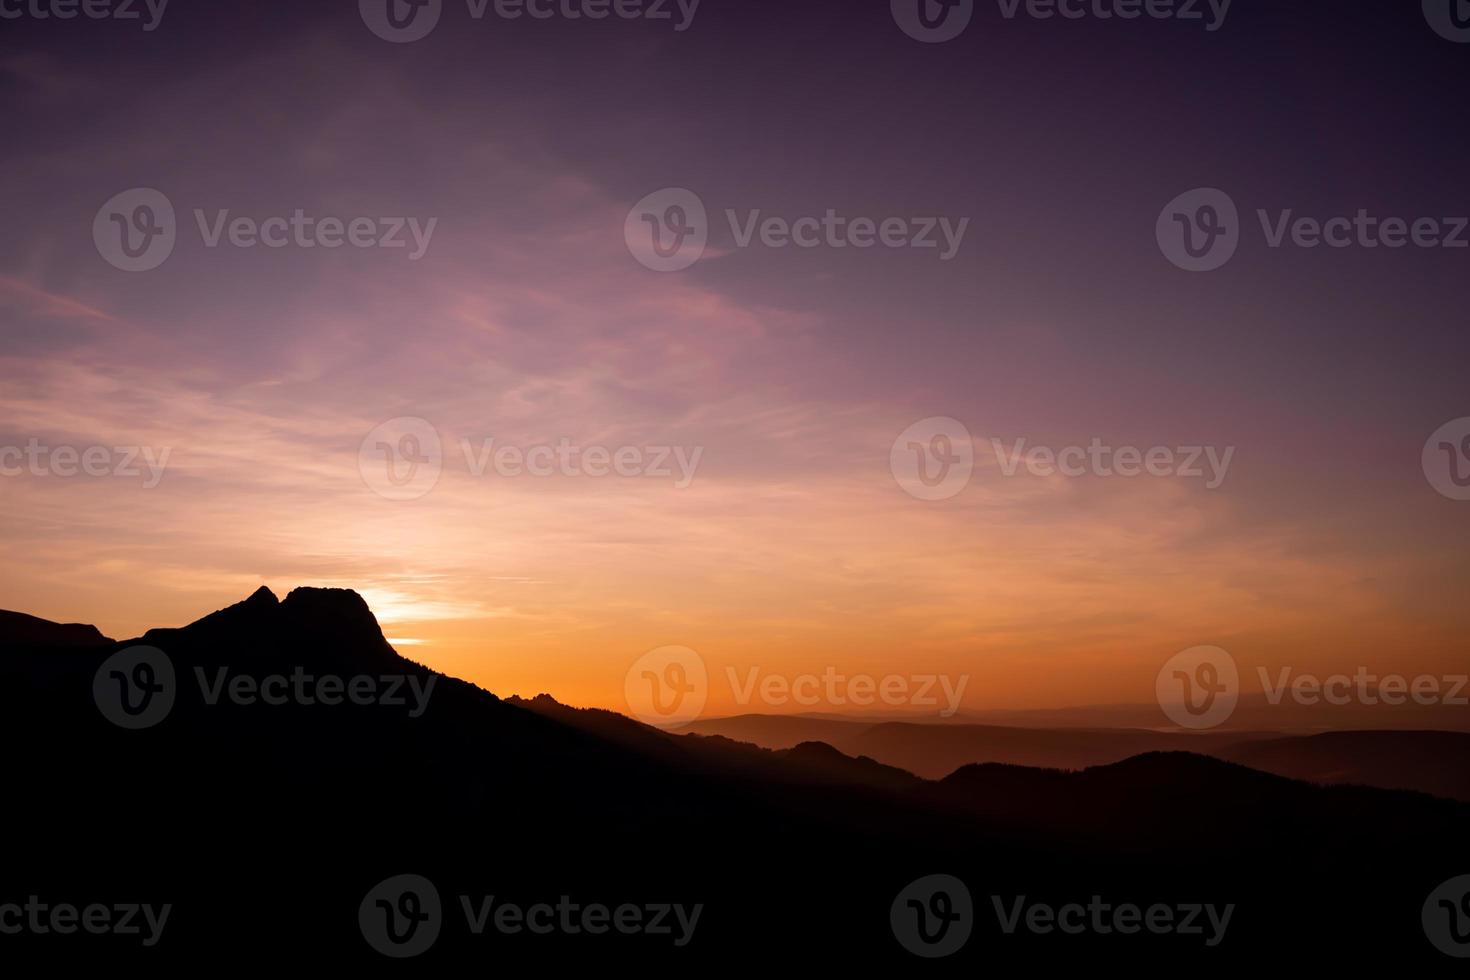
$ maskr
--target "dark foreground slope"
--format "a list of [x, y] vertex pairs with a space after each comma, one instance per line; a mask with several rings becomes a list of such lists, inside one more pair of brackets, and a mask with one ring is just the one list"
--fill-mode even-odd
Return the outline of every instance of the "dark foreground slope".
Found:
[[[1457, 964], [1428, 945], [1419, 916], [1426, 896], [1440, 881], [1470, 871], [1466, 806], [1415, 794], [1318, 788], [1190, 754], [1151, 755], [1075, 774], [1008, 767], [974, 767], [935, 783], [815, 744], [775, 753], [726, 740], [670, 736], [605, 712], [575, 712], [547, 700], [511, 703], [398, 657], [354, 592], [298, 589], [281, 602], [267, 591], [182, 629], [101, 647], [0, 639], [0, 726], [6, 744], [5, 856], [0, 903], [169, 904], [173, 909], [157, 944], [115, 934], [0, 934], [5, 962], [101, 957], [113, 965], [139, 960], [198, 970], [257, 963], [371, 970], [401, 965], [432, 974], [558, 965], [911, 969], [978, 970], [1151, 962], [1204, 971], [1260, 965], [1390, 964], [1425, 975]], [[1233, 905], [1228, 931], [1215, 946], [1199, 935], [1005, 930], [1003, 920], [1018, 903]], [[930, 963], [909, 953], [894, 936], [893, 903], [910, 881], [941, 873], [968, 887], [970, 940], [950, 957]], [[100, 707], [125, 680], [166, 687], [165, 676], [107, 658], [142, 641], [163, 652], [174, 675], [172, 708], [153, 726], [132, 730], [109, 721]], [[420, 916], [437, 935], [422, 954], [400, 964], [381, 955], [365, 937], [395, 914]], [[394, 876], [419, 875], [434, 885], [433, 896], [373, 889]], [[495, 909], [548, 905], [541, 932]], [[563, 911], [601, 903], [633, 931]], [[680, 927], [671, 907], [700, 911], [692, 927]], [[486, 929], [473, 926], [493, 895]]]

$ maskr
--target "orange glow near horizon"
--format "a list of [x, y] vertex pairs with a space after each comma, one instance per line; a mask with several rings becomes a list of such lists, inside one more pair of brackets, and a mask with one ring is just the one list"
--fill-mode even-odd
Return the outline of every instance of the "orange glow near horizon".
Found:
[[[1228, 364], [1243, 323], [1256, 343], [1299, 336], [1295, 307], [1244, 288], [1218, 289], [1204, 306], [1154, 251], [1152, 198], [1136, 237], [1162, 292], [1115, 293], [1104, 316], [1084, 285], [1060, 291], [1049, 261], [1015, 272], [1032, 314], [973, 284], [995, 285], [994, 240], [978, 244], [973, 266], [940, 268], [934, 257], [827, 251], [769, 257], [714, 248], [688, 275], [652, 273], [634, 263], [621, 236], [631, 200], [515, 126], [465, 126], [463, 153], [443, 146], [444, 120], [404, 96], [373, 50], [371, 64], [292, 82], [291, 101], [352, 99], [324, 141], [313, 127], [263, 154], [232, 125], [181, 143], [177, 118], [219, 119], [209, 87], [175, 92], [136, 128], [149, 134], [143, 171], [189, 207], [236, 205], [223, 188], [325, 186], [368, 213], [442, 215], [432, 252], [421, 261], [357, 251], [211, 250], [186, 242], [159, 269], [135, 275], [107, 266], [87, 238], [94, 208], [116, 191], [80, 156], [62, 176], [97, 193], [79, 212], [69, 264], [50, 264], [43, 244], [25, 268], [0, 276], [0, 313], [17, 339], [0, 360], [0, 446], [147, 447], [170, 455], [156, 487], [139, 477], [0, 476], [0, 606], [63, 621], [89, 621], [118, 639], [192, 621], [260, 587], [333, 586], [357, 589], [408, 656], [492, 690], [623, 710], [624, 673], [647, 650], [675, 644], [700, 652], [712, 674], [707, 714], [808, 707], [739, 703], [727, 673], [967, 676], [963, 707], [1004, 709], [1150, 702], [1159, 665], [1178, 650], [1214, 643], [1249, 667], [1442, 673], [1462, 666], [1467, 632], [1465, 506], [1434, 493], [1419, 468], [1420, 446], [1454, 406], [1390, 414], [1398, 388], [1360, 392], [1366, 372], [1299, 371], [1295, 348], [1265, 346]], [[1005, 475], [989, 439], [1038, 445], [1227, 446], [1237, 449], [1223, 487], [1183, 478]], [[495, 446], [676, 447], [701, 452], [694, 478], [476, 473], [487, 439]], [[971, 483], [950, 500], [918, 501], [895, 483], [888, 456], [895, 439], [918, 419], [961, 418], [975, 436]], [[418, 499], [390, 500], [366, 483], [358, 455], [375, 427], [404, 416], [429, 419], [443, 443], [442, 474]], [[277, 97], [249, 73], [232, 113], [265, 118]], [[409, 159], [337, 183], [382, 152], [385, 131]], [[435, 180], [403, 182], [417, 151], [433, 146]], [[986, 218], [1013, 227], [1032, 214], [1019, 202]], [[1190, 343], [1166, 343], [1188, 303]], [[892, 300], [865, 288], [878, 278], [894, 287]]]
[[[906, 496], [885, 470], [887, 441], [898, 426], [850, 416], [827, 432], [821, 410], [737, 422], [770, 427], [762, 438], [776, 448], [793, 428], [824, 454], [797, 477], [738, 472], [708, 451], [708, 468], [685, 490], [647, 479], [474, 476], [452, 448], [458, 433], [445, 429], [446, 463], [438, 486], [420, 501], [385, 501], [363, 484], [351, 438], [374, 423], [342, 424], [340, 443], [270, 412], [270, 394], [256, 390], [185, 416], [175, 429], [152, 412], [94, 420], [143, 444], [180, 446], [165, 481], [153, 489], [44, 477], [0, 482], [8, 514], [28, 516], [38, 561], [0, 571], [7, 606], [54, 619], [91, 621], [117, 639], [185, 623], [246, 596], [263, 582], [281, 596], [300, 584], [358, 589], [408, 656], [502, 695], [549, 693], [565, 703], [624, 711], [623, 680], [629, 666], [648, 649], [675, 643], [699, 651], [710, 667], [707, 715], [858, 708], [739, 700], [728, 678], [841, 674], [966, 677], [963, 708], [1032, 708], [1149, 701], [1158, 667], [1177, 650], [1208, 642], [1228, 648], [1244, 666], [1444, 672], [1461, 663], [1455, 616], [1424, 614], [1452, 607], [1447, 585], [1395, 591], [1369, 573], [1369, 555], [1386, 542], [1362, 538], [1359, 557], [1322, 551], [1315, 529], [1243, 533], [1230, 498], [1175, 482], [1006, 478], [982, 451], [971, 486], [955, 500], [930, 504]], [[98, 385], [93, 411], [113, 405], [106, 382], [72, 367], [70, 382]], [[267, 447], [274, 465], [262, 467], [258, 432], [280, 426]], [[310, 497], [296, 488], [308, 473], [317, 483]], [[1396, 571], [1424, 577], [1427, 560]], [[89, 515], [85, 534], [72, 534], [77, 514]]]

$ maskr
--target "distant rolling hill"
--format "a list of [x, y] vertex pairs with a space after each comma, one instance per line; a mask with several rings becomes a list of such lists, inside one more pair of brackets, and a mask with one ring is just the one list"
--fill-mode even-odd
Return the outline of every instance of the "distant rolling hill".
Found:
[[[1425, 730], [1470, 732], [1470, 705], [1460, 700], [1470, 697], [1470, 686], [1460, 689], [1457, 681], [1445, 676], [1440, 689], [1441, 698], [1425, 703], [1379, 696], [1377, 684], [1367, 686], [1368, 697], [1351, 697], [1344, 703], [1334, 703], [1318, 695], [1308, 703], [1299, 702], [1283, 692], [1274, 702], [1264, 694], [1253, 690], [1243, 693], [1230, 717], [1216, 731], [1298, 733], [1357, 730]], [[804, 713], [800, 716], [866, 722], [905, 721], [927, 724], [972, 724], [1028, 728], [1161, 729], [1173, 727], [1156, 703], [1077, 706], [1051, 709], [985, 710], [962, 709], [946, 719], [929, 712], [893, 713], [881, 716]], [[1281, 679], [1267, 675], [1273, 684]]]
[[1470, 802], [1470, 734], [1457, 732], [1371, 731], [1346, 731], [1260, 740], [1210, 751], [1212, 755], [1257, 769], [1300, 780], [1325, 784], [1348, 783], [1392, 789], [1408, 789]]
[[1112, 763], [1146, 752], [1181, 751], [1215, 754], [1213, 749], [1237, 745], [1254, 737], [1271, 738], [1276, 733], [1175, 734], [1136, 729], [1071, 728], [1033, 728], [949, 723], [927, 724], [906, 721], [878, 723], [767, 715], [743, 715], [730, 718], [696, 721], [678, 730], [683, 733], [726, 736], [772, 749], [783, 749], [804, 741], [823, 741], [846, 753], [868, 757], [931, 779], [943, 778], [968, 763], [996, 763], [1047, 768], [1076, 769]]
[[1112, 764], [1143, 753], [1186, 751], [1237, 762], [1265, 772], [1325, 784], [1354, 784], [1392, 789], [1409, 789], [1470, 802], [1470, 734], [1453, 732], [1360, 731], [1291, 736], [1276, 732], [1215, 731], [1198, 733], [1179, 733], [1132, 729], [1084, 728], [1038, 728], [946, 723], [844, 721], [806, 716], [741, 715], [729, 718], [696, 721], [678, 730], [688, 734], [719, 735], [772, 749], [785, 749], [802, 742], [822, 741], [849, 755], [861, 756], [932, 779], [942, 779], [965, 765], [986, 763], [1070, 770]]

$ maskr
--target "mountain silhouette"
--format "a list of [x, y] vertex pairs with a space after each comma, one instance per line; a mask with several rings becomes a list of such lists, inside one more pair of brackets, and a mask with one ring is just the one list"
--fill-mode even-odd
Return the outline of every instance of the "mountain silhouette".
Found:
[[[1467, 805], [1414, 793], [1310, 785], [1193, 753], [1150, 753], [1078, 772], [1009, 766], [965, 766], [936, 781], [808, 739], [776, 751], [726, 738], [664, 732], [611, 712], [570, 708], [549, 697], [506, 699], [397, 655], [356, 592], [301, 588], [279, 600], [266, 589], [184, 627], [150, 630], [135, 641], [57, 645], [49, 628], [21, 627], [0, 634], [0, 722], [7, 744], [7, 871], [0, 902], [36, 894], [58, 902], [172, 902], [167, 936], [150, 950], [117, 943], [121, 936], [78, 936], [63, 948], [43, 935], [0, 936], [7, 963], [74, 955], [114, 965], [137, 956], [175, 965], [311, 962], [368, 970], [389, 962], [366, 941], [358, 910], [378, 883], [406, 873], [426, 877], [441, 897], [437, 939], [419, 962], [427, 969], [654, 965], [767, 968], [774, 964], [910, 969], [917, 960], [896, 940], [889, 914], [896, 895], [912, 881], [941, 872], [966, 882], [975, 900], [974, 936], [953, 961], [977, 967], [1075, 967], [1109, 959], [1242, 967], [1309, 935], [1319, 963], [1440, 965], [1419, 928], [1419, 905], [1435, 885], [1469, 866]], [[1230, 902], [1240, 908], [1227, 941], [1207, 950], [1193, 938], [1005, 934], [991, 910], [992, 896], [1085, 902], [1095, 895], [1136, 902]], [[464, 912], [489, 895], [498, 903], [701, 904], [695, 938], [683, 947], [653, 933], [474, 933]], [[172, 703], [150, 725], [126, 728], [163, 701], [123, 700], [131, 678], [150, 691], [172, 672]]]
[[8, 646], [69, 647], [100, 647], [115, 642], [104, 636], [94, 625], [80, 624], [59, 624], [26, 614], [0, 610], [0, 645]]
[[672, 737], [666, 733], [608, 710], [568, 708], [544, 693], [529, 701], [513, 697], [507, 703], [527, 708], [633, 750], [675, 764], [696, 765], [706, 772], [738, 773], [756, 772], [770, 780], [805, 784], [827, 782], [887, 789], [913, 787], [923, 781], [898, 767], [886, 766], [866, 757], [853, 758], [822, 742], [805, 742], [790, 748], [772, 751], [751, 744], [717, 736]]

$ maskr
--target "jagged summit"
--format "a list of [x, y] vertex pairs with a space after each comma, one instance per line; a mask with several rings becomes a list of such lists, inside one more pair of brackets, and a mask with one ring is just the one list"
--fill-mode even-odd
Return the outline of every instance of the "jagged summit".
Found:
[[284, 627], [303, 638], [309, 638], [324, 647], [378, 653], [392, 651], [373, 612], [360, 594], [351, 589], [300, 587], [292, 590], [280, 604], [279, 613]]
[[185, 626], [176, 628], [154, 628], [147, 631], [142, 638], [145, 643], [158, 645], [181, 635], [200, 636], [241, 636], [248, 635], [258, 629], [275, 610], [278, 604], [275, 595], [263, 586], [248, 598], [211, 613]]
[[182, 627], [149, 630], [140, 641], [168, 650], [182, 643], [207, 651], [236, 651], [245, 656], [293, 648], [311, 651], [312, 658], [346, 662], [396, 657], [366, 601], [351, 589], [297, 587], [280, 600], [267, 586], [262, 586], [246, 598]]
[[241, 604], [266, 604], [275, 605], [279, 603], [278, 599], [272, 591], [266, 586], [262, 585], [249, 597]]
[[365, 600], [355, 590], [338, 588], [298, 587], [290, 591], [284, 600], [280, 600], [267, 586], [263, 585], [245, 599], [208, 615], [182, 628], [188, 630], [229, 622], [237, 624], [244, 620], [268, 621], [277, 613], [289, 615], [293, 620], [310, 619], [327, 619], [360, 625], [370, 624], [377, 631], [377, 622]]
[[543, 692], [538, 694], [528, 700], [515, 695], [509, 696], [506, 700], [513, 703], [519, 703], [534, 707], [565, 707], [551, 695]]

